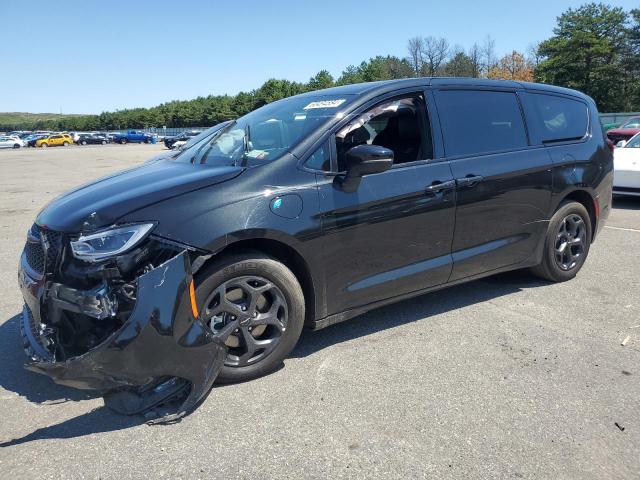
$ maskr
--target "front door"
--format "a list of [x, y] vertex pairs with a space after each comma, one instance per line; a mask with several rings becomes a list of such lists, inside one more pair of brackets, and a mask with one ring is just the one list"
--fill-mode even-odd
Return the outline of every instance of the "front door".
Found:
[[458, 90], [443, 90], [434, 91], [441, 124], [446, 156], [449, 160], [456, 183], [456, 220], [452, 251], [454, 263], [451, 281], [530, 261], [535, 255], [535, 250], [546, 231], [552, 184], [552, 168], [550, 156], [544, 147], [530, 147], [518, 97], [514, 91]]
[[434, 162], [431, 129], [423, 94], [417, 93], [385, 100], [364, 112], [335, 134], [338, 170], [342, 171], [344, 155], [349, 148], [365, 143], [383, 146], [394, 151], [394, 166], [386, 172], [363, 177], [354, 192], [345, 191], [333, 177], [329, 176], [319, 181], [320, 207], [323, 230], [328, 309], [327, 314], [331, 314], [445, 283], [449, 277], [452, 266], [450, 250], [453, 233], [455, 200], [454, 183], [447, 161]]

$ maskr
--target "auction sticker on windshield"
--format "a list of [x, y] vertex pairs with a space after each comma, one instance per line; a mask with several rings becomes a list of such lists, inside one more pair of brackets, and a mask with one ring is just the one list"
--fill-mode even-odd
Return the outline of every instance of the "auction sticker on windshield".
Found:
[[336, 108], [342, 104], [347, 100], [343, 99], [337, 99], [335, 100], [331, 100], [317, 101], [309, 103], [308, 105], [304, 107], [304, 110], [312, 109], [331, 108]]

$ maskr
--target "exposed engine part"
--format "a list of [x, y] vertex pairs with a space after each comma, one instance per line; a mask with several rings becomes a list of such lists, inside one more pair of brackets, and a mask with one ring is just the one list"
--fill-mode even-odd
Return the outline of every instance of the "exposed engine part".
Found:
[[52, 283], [49, 292], [49, 299], [59, 308], [65, 310], [90, 316], [91, 317], [100, 320], [110, 317], [115, 317], [118, 309], [118, 302], [116, 296], [109, 293], [106, 283], [97, 286], [93, 289], [84, 291], [68, 287], [58, 283]]

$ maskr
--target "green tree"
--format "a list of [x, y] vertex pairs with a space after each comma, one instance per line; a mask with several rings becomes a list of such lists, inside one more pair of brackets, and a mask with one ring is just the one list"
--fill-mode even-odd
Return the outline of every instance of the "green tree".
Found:
[[624, 54], [624, 67], [626, 71], [627, 82], [624, 94], [626, 100], [625, 111], [636, 111], [640, 110], [640, 9], [635, 9], [630, 12], [631, 25], [627, 32], [628, 36], [627, 47]]
[[478, 75], [479, 69], [469, 55], [462, 51], [457, 51], [451, 60], [446, 63], [442, 68], [442, 75], [454, 77], [474, 77]]
[[627, 14], [622, 8], [609, 6], [602, 3], [591, 3], [576, 9], [569, 9], [560, 16], [552, 38], [544, 41], [540, 44], [539, 51], [544, 58], [535, 71], [536, 79], [543, 82], [577, 89], [591, 96], [596, 102], [601, 111], [615, 111], [623, 108], [625, 103], [619, 88], [625, 83], [627, 75], [623, 62], [628, 37]]
[[309, 80], [307, 85], [309, 90], [317, 90], [327, 88], [334, 86], [334, 80], [331, 74], [326, 70], [322, 70]]

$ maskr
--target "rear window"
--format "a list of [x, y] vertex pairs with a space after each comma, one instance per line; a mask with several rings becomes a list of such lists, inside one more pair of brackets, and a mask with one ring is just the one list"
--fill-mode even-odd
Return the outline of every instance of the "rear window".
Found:
[[437, 92], [437, 105], [444, 137], [446, 154], [452, 156], [472, 155], [499, 151], [520, 149], [528, 146], [527, 137], [519, 103], [514, 93], [508, 92], [447, 90]]
[[586, 104], [578, 100], [574, 100], [569, 98], [544, 94], [532, 94], [533, 105], [538, 115], [540, 125], [541, 139], [543, 143], [576, 140], [580, 140], [587, 134], [588, 128], [588, 108]]

